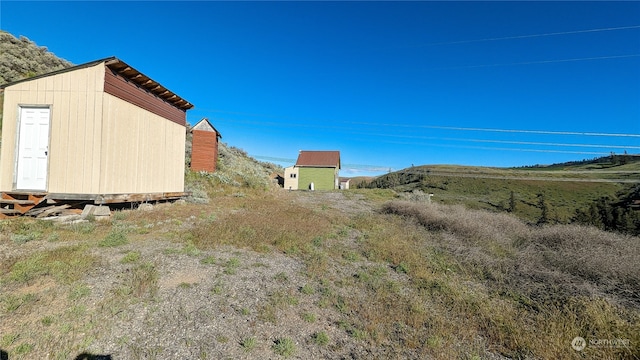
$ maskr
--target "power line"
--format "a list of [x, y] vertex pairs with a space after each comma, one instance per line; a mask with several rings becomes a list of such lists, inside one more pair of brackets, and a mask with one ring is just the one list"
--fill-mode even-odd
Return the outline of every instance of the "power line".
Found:
[[433, 43], [411, 46], [409, 47], [421, 47], [442, 45], [463, 44], [467, 43], [484, 42], [507, 40], [533, 38], [550, 36], [567, 35], [588, 33], [610, 31], [623, 30], [636, 29], [640, 28], [640, 25], [633, 25], [631, 26], [601, 28], [581, 30], [558, 32], [525, 35], [521, 35], [489, 38], [469, 40], [465, 40], [444, 42]]
[[536, 149], [495, 147], [474, 146], [442, 144], [406, 142], [394, 141], [382, 141], [378, 140], [377, 142], [382, 142], [396, 144], [422, 146], [444, 147], [449, 148], [453, 148], [476, 149], [480, 150], [503, 151], [531, 152], [542, 153], [552, 153], [575, 154], [590, 155], [603, 156], [610, 155], [610, 152], [583, 151], [558, 150], [548, 149]]
[[489, 128], [475, 128], [459, 127], [437, 126], [423, 126], [427, 128], [438, 129], [453, 130], [470, 131], [493, 132], [518, 133], [536, 134], [557, 135], [567, 135], [609, 137], [633, 137], [640, 138], [640, 134], [612, 133], [579, 132], [565, 131], [530, 130], [503, 129]]
[[525, 145], [556, 146], [561, 147], [572, 147], [595, 148], [618, 149], [625, 149], [627, 150], [636, 149], [640, 150], [640, 146], [626, 145], [589, 144], [561, 143], [537, 142], [521, 141], [496, 140], [465, 138], [457, 138], [425, 136], [403, 135], [383, 134], [379, 134], [357, 133], [353, 132], [352, 134], [358, 134], [383, 137], [392, 137], [418, 139], [431, 140], [452, 141], [467, 142], [490, 143], [504, 144]]
[[540, 130], [516, 129], [485, 128], [465, 127], [430, 125], [411, 125], [400, 123], [380, 123], [353, 121], [349, 121], [326, 119], [301, 118], [264, 114], [256, 114], [215, 109], [199, 109], [204, 112], [211, 112], [232, 114], [244, 116], [292, 120], [306, 123], [301, 123], [297, 122], [293, 123], [252, 121], [221, 118], [215, 118], [215, 120], [230, 121], [235, 123], [239, 122], [262, 125], [279, 126], [311, 127], [320, 128], [343, 129], [335, 126], [324, 126], [314, 125], [310, 122], [327, 123], [337, 123], [357, 125], [389, 127], [418, 128], [463, 131], [496, 132], [554, 135], [588, 136], [597, 137], [625, 137], [640, 138], [640, 134], [626, 133], [613, 133], [591, 132]]
[[[374, 134], [354, 131], [350, 128], [322, 125], [318, 125], [308, 122], [303, 124], [299, 123], [268, 122], [231, 119], [226, 118], [212, 117], [213, 120], [231, 122], [235, 124], [241, 123], [245, 124], [254, 125], [285, 127], [295, 127], [325, 129], [344, 130], [348, 133], [353, 134], [392, 137], [417, 138], [436, 140], [443, 140], [504, 143], [535, 145], [560, 146], [585, 147], [615, 148], [622, 149], [640, 149], [640, 147], [632, 145], [608, 145], [586, 144], [555, 143], [535, 142], [490, 140], [480, 139], [468, 139], [433, 137], [422, 137], [410, 135]], [[562, 131], [534, 130], [503, 129], [495, 128], [479, 128], [457, 127], [430, 125], [412, 125], [392, 123], [347, 122], [342, 123], [347, 124], [386, 127], [398, 127], [412, 129], [434, 129], [458, 131], [492, 132], [503, 133], [515, 133], [532, 134], [555, 135], [585, 136], [594, 137], [617, 137], [640, 138], [640, 134], [614, 133], [578, 132]], [[332, 121], [318, 121], [318, 123], [326, 123]]]
[[[549, 149], [539, 148], [540, 146], [557, 147], [590, 148], [638, 150], [640, 146], [630, 145], [608, 145], [576, 143], [543, 142], [463, 138], [424, 136], [388, 133], [380, 134], [357, 131], [353, 127], [322, 125], [328, 123], [333, 123], [374, 127], [397, 127], [409, 129], [413, 132], [417, 129], [429, 129], [448, 130], [464, 132], [484, 132], [561, 135], [600, 137], [613, 137], [640, 138], [640, 134], [577, 132], [541, 130], [527, 130], [488, 128], [454, 127], [450, 126], [422, 125], [413, 125], [393, 123], [382, 123], [316, 120], [310, 121], [306, 118], [304, 123], [297, 123], [277, 121], [279, 119], [295, 120], [295, 118], [263, 114], [251, 114], [221, 110], [208, 110], [215, 113], [229, 113], [260, 118], [269, 118], [276, 121], [242, 120], [218, 117], [214, 115], [211, 120], [241, 124], [274, 127], [294, 127], [339, 130], [345, 134], [372, 136], [379, 138], [374, 140], [351, 138], [350, 141], [360, 141], [432, 147], [459, 148], [496, 151], [574, 154], [580, 155], [603, 156], [610, 155], [612, 152], [596, 151], [577, 151], [561, 149]], [[493, 143], [497, 144], [524, 145], [538, 146], [537, 148], [493, 147], [417, 142], [388, 141], [379, 139], [384, 137], [443, 141], [449, 142]], [[344, 169], [364, 170], [374, 172], [385, 171], [389, 166], [352, 164], [343, 164]], [[263, 156], [256, 156], [256, 158], [294, 164], [294, 159]]]
[[[450, 142], [493, 143], [497, 144], [524, 145], [558, 147], [591, 148], [631, 150], [640, 150], [640, 146], [630, 145], [585, 144], [575, 143], [540, 142], [465, 138], [460, 138], [425, 136], [390, 134], [381, 134], [353, 131], [354, 129], [310, 124], [284, 124], [280, 122], [264, 122], [228, 119], [219, 118], [215, 120], [229, 121], [236, 124], [240, 123], [252, 125], [261, 125], [283, 127], [292, 126], [312, 128], [319, 128], [340, 129], [345, 134], [374, 136], [378, 139], [368, 139], [364, 140], [351, 138], [350, 141], [360, 141], [420, 146], [475, 149], [482, 150], [499, 151], [570, 154], [601, 156], [610, 155], [611, 152], [599, 151], [579, 151], [560, 149], [526, 148], [474, 146], [418, 142], [389, 141], [379, 139], [385, 137], [410, 139], [431, 140]], [[384, 126], [401, 126], [411, 128], [431, 128], [464, 131], [487, 131], [511, 133], [524, 133], [562, 135], [603, 136], [614, 137], [640, 137], [638, 134], [585, 133], [581, 132], [566, 132], [531, 130], [495, 129], [448, 127], [435, 126], [384, 124]], [[294, 163], [293, 159], [277, 159], [280, 161]], [[376, 164], [371, 167], [378, 167]]]
[[477, 68], [490, 67], [507, 66], [522, 65], [545, 64], [553, 63], [570, 62], [583, 61], [596, 60], [613, 59], [635, 57], [640, 57], [640, 54], [631, 54], [627, 55], [614, 55], [610, 56], [590, 57], [577, 58], [563, 59], [547, 60], [535, 61], [521, 62], [511, 63], [487, 64], [477, 65], [469, 65], [449, 67], [445, 67], [433, 68], [435, 70], [462, 69], [465, 68]]

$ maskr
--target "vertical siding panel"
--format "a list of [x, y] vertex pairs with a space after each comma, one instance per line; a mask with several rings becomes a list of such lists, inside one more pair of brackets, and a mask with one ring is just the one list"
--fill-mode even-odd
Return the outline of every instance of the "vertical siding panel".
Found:
[[61, 74], [62, 80], [62, 89], [60, 89], [64, 92], [69, 92], [72, 90], [71, 81], [71, 74], [70, 72], [66, 72]]
[[150, 115], [145, 111], [142, 115], [140, 120], [137, 124], [139, 137], [134, 140], [137, 154], [137, 162], [135, 166], [136, 170], [135, 177], [135, 186], [137, 192], [145, 192], [144, 182], [145, 183], [146, 172], [148, 167], [148, 155], [152, 152], [150, 148], [147, 147], [146, 143], [147, 137], [152, 136], [153, 130], [149, 123], [151, 119]]
[[38, 103], [38, 87], [39, 81], [31, 81], [27, 83], [28, 85], [28, 91], [24, 92], [22, 92], [21, 96], [24, 97], [22, 103], [23, 104], [34, 105]]
[[[159, 166], [156, 170], [157, 177], [155, 177], [153, 185], [155, 189], [164, 189], [163, 185], [168, 175], [166, 171], [167, 165], [167, 140], [166, 142], [168, 127], [168, 122], [163, 121], [161, 125], [161, 131], [158, 135], [158, 141], [162, 151], [158, 153], [154, 156], [154, 161], [158, 161]], [[165, 177], [165, 179], [162, 178]]]
[[[144, 168], [144, 174], [141, 180], [141, 186], [145, 189], [153, 189], [153, 182], [158, 181], [154, 178], [159, 175], [156, 171], [158, 164], [154, 164], [157, 154], [162, 151], [161, 146], [157, 141], [158, 138], [161, 134], [161, 130], [159, 126], [154, 127], [155, 123], [154, 118], [150, 116], [146, 118], [145, 125], [147, 129], [145, 138], [145, 142], [147, 146], [147, 152], [142, 160]], [[155, 151], [148, 151], [151, 149], [155, 149]]]
[[150, 133], [149, 140], [153, 149], [157, 149], [157, 151], [148, 154], [147, 162], [149, 165], [145, 179], [145, 187], [151, 189], [155, 189], [159, 180], [158, 178], [162, 173], [161, 168], [164, 164], [156, 163], [155, 162], [164, 152], [164, 145], [162, 139], [164, 135], [164, 128], [165, 124], [157, 122], [153, 118], [149, 118], [149, 123], [150, 129], [154, 129], [151, 135]]
[[137, 112], [133, 112], [136, 114], [135, 118], [128, 122], [128, 124], [123, 124], [122, 129], [123, 131], [121, 135], [126, 145], [128, 152], [127, 156], [129, 157], [130, 161], [126, 161], [127, 167], [124, 174], [119, 174], [119, 177], [125, 180], [124, 188], [129, 189], [129, 192], [138, 192], [138, 187], [136, 186], [139, 155], [137, 151], [138, 144], [138, 140], [143, 132], [140, 128], [140, 124], [144, 118], [144, 114]]
[[[145, 183], [150, 175], [151, 167], [151, 158], [153, 155], [152, 146], [151, 139], [153, 136], [152, 118], [150, 116], [146, 116], [140, 124], [141, 132], [139, 140], [140, 153], [139, 156], [139, 165], [140, 173], [137, 184], [139, 191], [145, 191], [146, 185]], [[159, 152], [159, 149], [155, 150]]]
[[163, 164], [153, 162], [164, 152], [164, 151], [162, 138], [164, 134], [164, 123], [156, 124], [152, 122], [150, 124], [151, 126], [156, 125], [153, 136], [150, 136], [149, 139], [151, 143], [151, 149], [157, 149], [158, 151], [149, 154], [149, 158], [148, 159], [150, 166], [148, 171], [148, 175], [145, 179], [145, 183], [146, 187], [154, 189], [156, 188], [156, 184], [159, 180], [158, 178], [162, 173], [161, 168]]
[[162, 122], [162, 132], [159, 137], [163, 151], [155, 156], [157, 157], [155, 158], [162, 157], [165, 161], [160, 161], [161, 165], [158, 170], [162, 177], [157, 178], [155, 182], [155, 187], [165, 189], [164, 185], [167, 179], [167, 174], [166, 170], [169, 164], [166, 164], [169, 160], [168, 154], [169, 146], [167, 139], [169, 135], [168, 134], [168, 122]]
[[85, 98], [85, 106], [81, 121], [84, 125], [84, 131], [83, 135], [84, 141], [82, 152], [83, 152], [83, 163], [82, 161], [83, 173], [81, 187], [81, 193], [91, 193], [91, 184], [93, 183], [92, 172], [93, 155], [95, 140], [93, 137], [94, 129], [96, 125], [96, 120], [94, 116], [95, 102], [95, 83], [94, 70], [90, 71], [88, 69], [86, 73]]
[[[120, 134], [122, 124], [121, 123], [122, 114], [126, 105], [114, 99], [110, 103], [117, 109], [112, 113], [111, 122], [112, 135], [109, 146], [113, 155], [105, 177], [110, 178], [110, 193], [118, 192], [118, 190], [122, 188], [122, 176], [120, 176], [127, 165], [127, 158], [122, 158], [125, 153], [124, 148], [125, 144]], [[136, 115], [131, 113], [128, 118], [129, 121]]]
[[64, 193], [78, 192], [79, 178], [81, 178], [81, 168], [80, 157], [81, 149], [80, 145], [82, 140], [80, 134], [78, 117], [81, 110], [80, 95], [76, 87], [79, 76], [69, 73], [69, 100], [68, 111], [69, 109], [67, 128], [67, 144], [68, 148], [67, 157], [67, 169], [65, 170], [66, 178], [64, 185]]
[[50, 188], [50, 176], [52, 167], [52, 160], [56, 158], [54, 158], [51, 153], [51, 146], [52, 140], [53, 128], [58, 120], [55, 116], [55, 108], [56, 108], [54, 100], [55, 100], [55, 81], [54, 76], [43, 78], [45, 85], [45, 94], [44, 103], [51, 106], [50, 109], [49, 139], [49, 143], [48, 145], [49, 149], [47, 163], [47, 177], [48, 175], [47, 183], [47, 190], [51, 189]]
[[120, 157], [119, 151], [121, 147], [119, 134], [119, 123], [118, 119], [121, 111], [119, 102], [114, 99], [110, 99], [110, 106], [109, 111], [111, 112], [109, 124], [110, 137], [109, 137], [107, 146], [109, 150], [108, 151], [111, 157], [103, 175], [109, 184], [108, 193], [113, 193], [119, 186], [117, 174], [118, 170], [115, 162], [120, 162], [120, 168], [124, 167], [124, 163]]
[[61, 192], [73, 192], [73, 175], [72, 170], [78, 167], [73, 158], [76, 142], [74, 121], [74, 117], [77, 116], [77, 107], [74, 106], [74, 95], [72, 91], [72, 77], [71, 73], [63, 73], [63, 92], [66, 97], [64, 103], [64, 108], [66, 112], [64, 118], [63, 136], [65, 143], [65, 166], [60, 170], [64, 175], [64, 180], [61, 184], [62, 189]]
[[141, 112], [138, 117], [134, 125], [136, 130], [136, 137], [128, 139], [132, 150], [132, 153], [135, 154], [133, 161], [131, 161], [130, 185], [134, 192], [142, 192], [143, 190], [141, 183], [143, 176], [142, 170], [140, 166], [141, 164], [140, 159], [143, 154], [143, 152], [140, 146], [140, 140], [151, 130], [142, 126], [147, 115]]
[[[172, 168], [181, 166], [183, 169], [185, 166], [184, 161], [180, 162], [180, 158], [181, 153], [184, 154], [184, 150], [182, 151], [177, 150], [180, 143], [179, 136], [177, 136], [176, 129], [174, 126], [170, 126], [170, 132], [169, 137], [171, 146], [169, 150], [170, 152], [169, 156], [172, 158], [172, 162], [168, 166]], [[171, 181], [165, 185], [167, 189], [176, 189], [179, 185], [179, 180], [177, 172], [172, 174], [172, 176], [166, 176]], [[186, 135], [183, 130], [183, 138]]]
[[43, 78], [38, 80], [30, 81], [35, 85], [36, 91], [33, 104], [44, 105], [45, 101], [46, 93], [45, 94], [46, 89], [45, 87], [46, 83]]
[[136, 122], [135, 127], [137, 136], [132, 141], [135, 151], [137, 162], [135, 166], [135, 172], [133, 181], [134, 187], [136, 192], [142, 192], [144, 188], [144, 178], [146, 177], [145, 168], [147, 162], [146, 159], [150, 150], [144, 151], [147, 149], [145, 141], [148, 135], [150, 128], [148, 125], [148, 117], [141, 114], [140, 118]]
[[86, 165], [87, 150], [91, 140], [87, 138], [87, 129], [89, 125], [86, 116], [89, 105], [87, 96], [88, 76], [88, 68], [81, 71], [76, 72], [77, 79], [74, 83], [76, 87], [74, 91], [77, 95], [77, 109], [78, 109], [76, 121], [76, 136], [75, 140], [77, 152], [73, 155], [77, 158], [78, 170], [76, 171], [74, 192], [85, 193], [86, 187], [86, 178], [88, 169]]
[[168, 174], [164, 178], [162, 182], [162, 189], [170, 189], [174, 187], [173, 185], [175, 177], [170, 175], [166, 170], [167, 169], [173, 167], [175, 163], [176, 154], [172, 151], [175, 147], [175, 143], [173, 135], [172, 127], [167, 123], [165, 134], [165, 153], [167, 161], [165, 162], [165, 174]]
[[[126, 124], [123, 124], [124, 113], [128, 113], [127, 104], [114, 101], [118, 107], [118, 113], [113, 119], [114, 129], [113, 144], [116, 145], [115, 151], [116, 155], [112, 164], [111, 170], [108, 176], [113, 177], [113, 192], [121, 192], [126, 186], [126, 176], [130, 162], [127, 153], [129, 150], [127, 147], [127, 142], [122, 135], [125, 130]], [[127, 117], [127, 123], [135, 121], [136, 113], [130, 113]]]
[[115, 144], [117, 139], [117, 128], [118, 102], [113, 99], [109, 99], [109, 110], [110, 114], [108, 124], [107, 123], [109, 134], [106, 145], [106, 151], [109, 155], [107, 165], [104, 169], [103, 177], [105, 178], [105, 183], [107, 184], [106, 193], [113, 193], [117, 185], [116, 183], [117, 179], [112, 175], [116, 168], [115, 165], [115, 161], [117, 161], [117, 144]]
[[[167, 168], [171, 168], [175, 167], [179, 156], [179, 152], [175, 151], [178, 143], [178, 140], [175, 135], [176, 135], [175, 128], [169, 125], [168, 130], [167, 138], [168, 142], [167, 156], [171, 161], [167, 163]], [[172, 189], [176, 188], [177, 184], [177, 178], [173, 172], [167, 177], [167, 180], [164, 187], [167, 189]], [[181, 166], [184, 167], [184, 162]]]
[[15, 90], [12, 89], [16, 86], [5, 89], [4, 96], [3, 121], [2, 140], [2, 145], [0, 148], [0, 191], [11, 191], [13, 187], [14, 166], [17, 117], [17, 105], [19, 101]]
[[103, 103], [104, 99], [104, 95], [103, 91], [104, 85], [104, 67], [102, 64], [95, 68], [95, 79], [96, 89], [95, 87], [96, 101], [94, 111], [95, 124], [93, 137], [94, 141], [94, 152], [92, 162], [92, 175], [93, 181], [91, 189], [91, 193], [99, 193], [100, 189], [101, 169], [101, 156], [103, 145], [103, 138], [102, 125], [104, 121]]
[[158, 186], [160, 186], [164, 189], [170, 189], [173, 181], [173, 177], [167, 171], [167, 169], [173, 166], [173, 161], [175, 158], [175, 154], [172, 153], [173, 148], [172, 133], [171, 128], [168, 123], [165, 123], [164, 142], [164, 150], [163, 154], [166, 160], [163, 166], [163, 172], [165, 175], [161, 182]]
[[54, 84], [54, 78], [52, 75], [51, 77], [47, 77], [44, 79], [46, 83], [45, 87], [46, 89], [46, 95], [44, 100], [44, 104], [45, 103], [49, 105], [53, 105], [54, 101], [54, 89], [55, 91]]
[[64, 134], [65, 134], [66, 110], [68, 104], [65, 104], [64, 101], [66, 94], [64, 90], [64, 80], [62, 75], [58, 75], [54, 77], [54, 101], [55, 105], [52, 117], [56, 119], [54, 126], [51, 133], [50, 154], [49, 161], [50, 159], [48, 190], [52, 192], [61, 192], [63, 189], [58, 186], [65, 181], [61, 178], [60, 169], [65, 167], [66, 147], [65, 148], [66, 141], [61, 141]]
[[[69, 157], [69, 145], [71, 140], [69, 136], [70, 102], [70, 78], [69, 73], [62, 73], [60, 77], [58, 96], [56, 96], [56, 118], [59, 119], [56, 134], [52, 134], [52, 139], [54, 139], [56, 148], [55, 157], [56, 161], [55, 166], [50, 166], [50, 181], [49, 191], [54, 192], [67, 192], [69, 180], [69, 173], [67, 169], [72, 169]], [[51, 150], [53, 156], [53, 147]]]
[[100, 170], [100, 176], [99, 180], [100, 186], [99, 193], [103, 194], [107, 193], [108, 185], [106, 181], [106, 174], [108, 170], [108, 161], [109, 159], [108, 154], [110, 150], [109, 143], [110, 137], [109, 124], [111, 120], [110, 102], [111, 100], [110, 96], [103, 93], [102, 96], [103, 101], [102, 104], [102, 113], [101, 136]]
[[[112, 101], [118, 107], [118, 111], [114, 115], [112, 119], [113, 123], [112, 124], [114, 130], [111, 145], [113, 148], [115, 156], [112, 161], [109, 173], [105, 174], [112, 179], [112, 192], [119, 192], [125, 185], [125, 176], [129, 163], [127, 154], [126, 141], [122, 138], [123, 126], [122, 119], [124, 113], [127, 113], [126, 104], [121, 103], [118, 101]], [[132, 113], [127, 116], [127, 122], [135, 121], [136, 113]]]
[[165, 175], [161, 182], [158, 186], [160, 186], [164, 189], [170, 189], [173, 181], [173, 177], [167, 171], [168, 168], [172, 167], [174, 163], [175, 155], [172, 151], [173, 149], [172, 133], [171, 128], [168, 123], [165, 123], [165, 130], [163, 139], [164, 141], [164, 150], [163, 154], [166, 160], [163, 166], [163, 172]]
[[174, 138], [176, 141], [175, 147], [172, 152], [176, 154], [176, 162], [174, 166], [179, 169], [182, 169], [182, 171], [176, 171], [174, 176], [176, 180], [175, 183], [174, 191], [180, 192], [184, 191], [184, 179], [185, 157], [185, 153], [186, 131], [185, 127], [172, 125], [175, 133]]
[[61, 103], [62, 97], [62, 75], [56, 75], [51, 78], [52, 100], [52, 104], [50, 134], [49, 157], [49, 168], [48, 191], [53, 192], [57, 191], [58, 177], [58, 169], [64, 165], [62, 150], [59, 139], [61, 134], [63, 133], [62, 128], [63, 119], [62, 118], [62, 108], [65, 106]]

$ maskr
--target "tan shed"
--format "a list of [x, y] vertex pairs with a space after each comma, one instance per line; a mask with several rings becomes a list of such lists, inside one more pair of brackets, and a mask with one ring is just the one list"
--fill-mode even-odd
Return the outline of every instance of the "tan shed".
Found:
[[191, 164], [190, 166], [193, 171], [215, 172], [217, 166], [218, 152], [218, 139], [221, 135], [205, 117], [192, 127], [192, 145]]
[[184, 195], [184, 166], [186, 113], [193, 105], [114, 56], [51, 73], [0, 86], [4, 91], [4, 114], [0, 160], [0, 187], [2, 207], [6, 210], [13, 203], [47, 199], [51, 202], [62, 200], [90, 200], [96, 203], [125, 202], [176, 198]]

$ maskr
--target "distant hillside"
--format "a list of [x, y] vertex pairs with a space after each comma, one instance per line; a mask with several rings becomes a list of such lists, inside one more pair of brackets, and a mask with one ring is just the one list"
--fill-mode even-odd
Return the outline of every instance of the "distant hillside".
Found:
[[624, 155], [614, 155], [596, 159], [543, 166], [515, 168], [499, 168], [441, 165], [412, 167], [380, 176], [369, 182], [360, 183], [358, 187], [392, 189], [404, 196], [423, 196], [427, 193], [433, 193], [432, 201], [447, 204], [463, 204], [467, 207], [512, 213], [532, 223], [586, 223], [605, 229], [640, 234], [640, 211], [634, 211], [631, 207], [640, 196], [640, 156]]
[[629, 165], [635, 170], [640, 170], [640, 155], [634, 154], [612, 154], [607, 156], [590, 159], [584, 159], [580, 161], [572, 161], [547, 165], [542, 165], [524, 166], [516, 169], [531, 169], [554, 170], [592, 170], [616, 168], [622, 166]]
[[23, 36], [17, 38], [11, 34], [0, 30], [0, 85], [30, 77], [62, 69], [72, 66], [73, 64], [63, 59], [59, 58], [45, 47], [38, 46], [27, 38]]

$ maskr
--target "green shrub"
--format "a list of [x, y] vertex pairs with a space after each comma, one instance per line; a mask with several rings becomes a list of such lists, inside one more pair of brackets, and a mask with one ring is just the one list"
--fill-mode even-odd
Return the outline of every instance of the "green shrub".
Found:
[[249, 352], [253, 350], [257, 344], [257, 341], [255, 337], [248, 337], [241, 340], [240, 344], [245, 352]]
[[127, 253], [126, 253], [124, 257], [122, 258], [120, 262], [124, 264], [138, 262], [141, 257], [141, 253], [138, 251], [131, 251]]
[[323, 346], [328, 344], [329, 342], [329, 337], [326, 332], [322, 331], [321, 331], [319, 332], [318, 332], [313, 335], [313, 339], [316, 344]]
[[128, 243], [127, 236], [123, 230], [116, 230], [114, 229], [101, 241], [97, 244], [101, 247], [114, 247], [124, 245]]
[[275, 353], [284, 357], [290, 357], [296, 352], [296, 348], [295, 344], [291, 338], [285, 337], [284, 338], [280, 338], [275, 341], [272, 348]]

